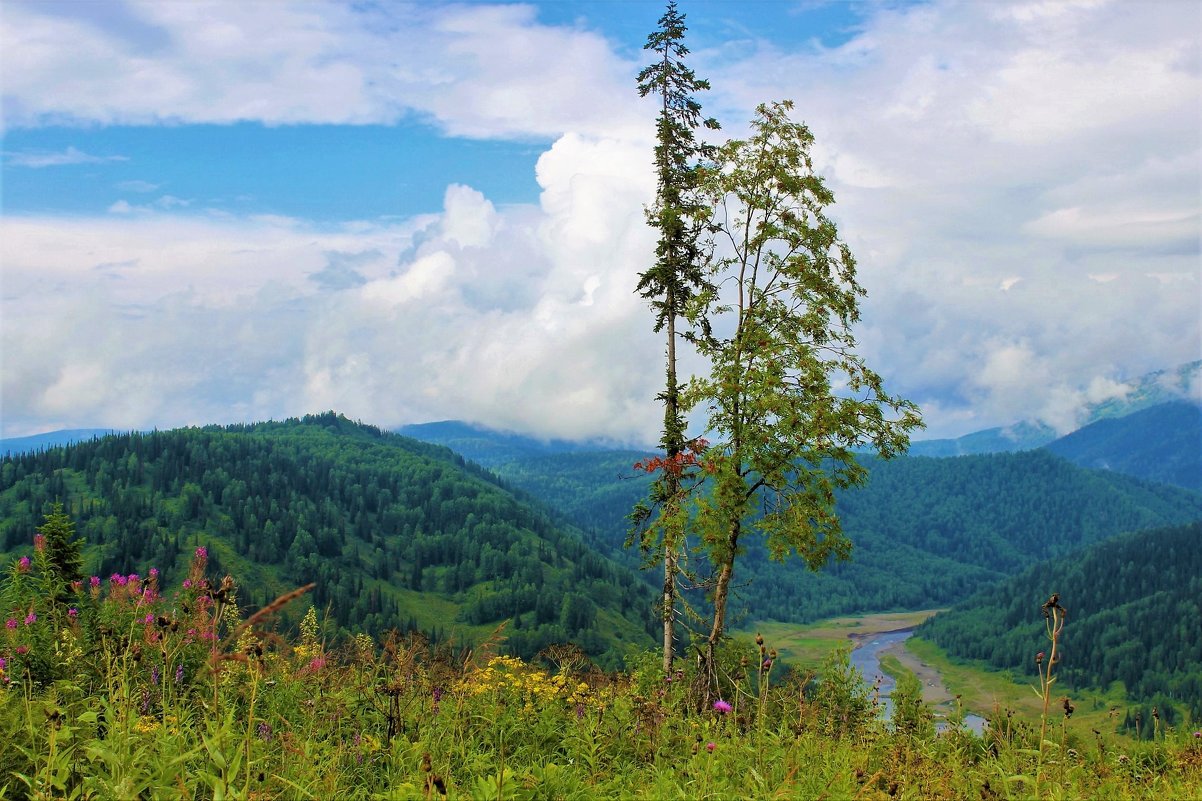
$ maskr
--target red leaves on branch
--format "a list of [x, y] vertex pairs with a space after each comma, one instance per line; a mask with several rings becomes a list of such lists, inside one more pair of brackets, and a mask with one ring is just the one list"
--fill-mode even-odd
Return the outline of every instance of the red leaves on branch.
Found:
[[708, 472], [712, 472], [712, 465], [708, 462], [702, 462], [699, 458], [709, 446], [708, 440], [698, 438], [685, 443], [685, 449], [673, 457], [656, 456], [637, 462], [633, 465], [634, 469], [650, 473], [661, 471], [677, 476], [682, 475], [686, 468], [700, 465]]

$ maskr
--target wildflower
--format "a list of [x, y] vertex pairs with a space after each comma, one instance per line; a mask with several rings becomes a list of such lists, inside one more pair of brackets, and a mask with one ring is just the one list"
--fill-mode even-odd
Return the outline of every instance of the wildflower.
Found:
[[67, 613], [69, 617], [73, 619], [77, 618], [78, 614], [78, 610], [73, 607], [69, 608]]
[[80, 592], [82, 589], [82, 580], [75, 580], [70, 583], [71, 589], [75, 592]]
[[10, 630], [16, 629], [18, 624], [16, 620], [12, 618], [8, 618], [6, 622], [6, 627]]
[[34, 539], [34, 545], [35, 551], [40, 552], [44, 551], [45, 545], [45, 539], [44, 535], [40, 534], [35, 534]]
[[174, 682], [177, 684], [181, 683], [184, 677], [184, 668], [182, 663], [176, 667]]
[[1193, 737], [1197, 739], [1202, 739], [1202, 731], [1197, 731], [1193, 732]]
[[732, 711], [733, 707], [727, 702], [719, 698], [713, 705], [714, 710], [724, 715]]
[[711, 741], [706, 743], [705, 747], [707, 751], [712, 753], [716, 748], [716, 743]]
[[24, 623], [28, 626], [33, 624], [37, 619], [36, 613], [30, 612], [25, 618]]
[[16, 654], [21, 655], [27, 654], [29, 650], [28, 646], [24, 645], [21, 645], [16, 648]]
[[149, 577], [153, 579], [158, 577], [159, 573], [158, 568], [151, 567], [149, 570]]
[[160, 674], [157, 666], [153, 666], [151, 672], [151, 683], [154, 685], [158, 685], [160, 677]]
[[195, 558], [198, 560], [206, 560], [208, 556], [207, 548], [204, 546], [198, 546], [195, 551]]
[[192, 583], [190, 579], [185, 579], [182, 585], [184, 589], [189, 589], [192, 587]]
[[308, 666], [309, 671], [316, 672], [325, 667], [326, 661], [324, 657], [318, 656], [311, 660]]
[[18, 572], [26, 572], [30, 569], [31, 561], [28, 557], [23, 556], [19, 559], [18, 564]]
[[272, 728], [270, 724], [265, 721], [261, 721], [257, 727], [258, 736], [265, 741], [270, 741], [272, 734]]
[[153, 613], [148, 613], [143, 620], [143, 623], [147, 625], [153, 624], [155, 620], [155, 617]]

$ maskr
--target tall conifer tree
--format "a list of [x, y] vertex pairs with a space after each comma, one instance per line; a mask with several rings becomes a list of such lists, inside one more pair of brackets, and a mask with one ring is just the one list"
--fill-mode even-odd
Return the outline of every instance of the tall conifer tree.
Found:
[[666, 334], [666, 385], [658, 399], [664, 403], [664, 421], [661, 445], [666, 455], [651, 495], [652, 505], [640, 504], [631, 516], [645, 552], [655, 550], [664, 563], [664, 581], [662, 598], [664, 665], [665, 674], [672, 669], [677, 590], [678, 554], [684, 540], [683, 483], [690, 449], [677, 371], [677, 345], [682, 334], [678, 326], [688, 304], [706, 284], [699, 242], [705, 218], [697, 198], [698, 162], [712, 151], [694, 135], [699, 126], [715, 129], [719, 126], [713, 119], [703, 119], [694, 94], [710, 87], [683, 63], [689, 51], [682, 42], [687, 28], [675, 2], [669, 2], [657, 28], [648, 38], [644, 49], [653, 52], [657, 59], [640, 72], [638, 79], [639, 96], [656, 95], [659, 100], [655, 157], [658, 181], [655, 205], [648, 211], [648, 223], [660, 231], [655, 264], [641, 274], [637, 291], [648, 300], [655, 314], [655, 332]]

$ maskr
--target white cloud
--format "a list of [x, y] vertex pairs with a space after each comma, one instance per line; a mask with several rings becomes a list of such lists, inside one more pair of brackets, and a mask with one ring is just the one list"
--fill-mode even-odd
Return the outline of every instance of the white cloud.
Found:
[[[631, 90], [634, 67], [586, 29], [546, 27], [525, 6], [150, 3], [131, 6], [143, 25], [133, 36], [22, 5], [5, 9], [5, 112], [10, 125], [69, 120], [114, 123], [225, 121], [387, 123], [415, 114], [456, 135], [556, 138], [538, 162], [539, 206], [500, 208], [470, 186], [449, 186], [441, 214], [399, 223], [360, 221], [332, 230], [289, 219], [183, 215], [168, 195], [141, 206], [120, 199], [107, 219], [9, 219], [3, 222], [3, 393], [5, 426], [43, 427], [45, 421], [121, 427], [262, 418], [332, 407], [383, 425], [455, 416], [543, 434], [655, 438], [663, 349], [633, 288], [654, 247], [642, 210], [653, 193], [648, 108]], [[857, 37], [839, 48], [785, 52], [765, 42], [741, 41], [738, 48], [694, 48], [694, 65], [716, 88], [704, 102], [736, 134], [757, 102], [792, 96], [816, 136], [815, 157], [840, 201], [833, 211], [856, 256], [867, 296], [859, 336], [865, 355], [893, 390], [924, 404], [935, 437], [1036, 417], [1062, 428], [1073, 424], [1084, 405], [1148, 371], [1200, 358], [1202, 299], [1199, 272], [1199, 48], [1195, 9], [1178, 2], [963, 3], [937, 2], [874, 11]], [[77, 393], [78, 416], [68, 422], [63, 399]], [[98, 368], [104, 381], [80, 393]]]
[[[396, 224], [357, 223], [326, 230], [285, 218], [239, 220], [141, 210], [140, 214], [75, 221], [68, 232], [56, 219], [10, 218], [0, 223], [5, 265], [2, 392], [6, 428], [17, 430], [68, 414], [125, 427], [266, 418], [330, 408], [385, 425], [455, 416], [559, 436], [607, 435], [619, 439], [642, 439], [654, 430], [657, 369], [641, 369], [658, 360], [661, 348], [632, 284], [654, 241], [640, 213], [650, 185], [641, 173], [647, 155], [633, 147], [576, 136], [545, 154], [539, 168], [544, 204], [499, 210], [469, 186], [450, 187], [442, 215]], [[521, 275], [520, 291], [508, 284]]]
[[128, 161], [128, 157], [119, 155], [99, 156], [89, 154], [69, 145], [63, 152], [10, 152], [5, 154], [9, 166], [32, 168], [43, 168], [47, 167], [105, 163], [119, 161]]
[[67, 121], [130, 124], [260, 121], [267, 123], [391, 124], [414, 114], [430, 120], [454, 136], [556, 136], [569, 129], [594, 132], [644, 128], [630, 84], [631, 66], [616, 58], [603, 36], [585, 30], [538, 24], [532, 5], [285, 3], [165, 3], [143, 0], [126, 6], [140, 28], [139, 36], [127, 36], [115, 25], [97, 25], [91, 14], [65, 15], [29, 3], [6, 6], [0, 44], [6, 52], [4, 115], [10, 127]]

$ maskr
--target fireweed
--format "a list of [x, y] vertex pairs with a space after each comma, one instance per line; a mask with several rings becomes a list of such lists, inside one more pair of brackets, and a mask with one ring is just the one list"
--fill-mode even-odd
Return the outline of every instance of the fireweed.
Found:
[[[378, 643], [366, 635], [342, 636], [310, 609], [294, 637], [271, 630], [272, 616], [302, 593], [289, 593], [248, 619], [238, 612], [236, 583], [208, 576], [208, 550], [197, 549], [181, 586], [168, 587], [156, 571], [85, 579], [56, 605], [34, 551], [27, 569], [12, 561], [0, 589], [0, 798], [335, 798], [383, 799], [461, 797], [563, 798], [902, 797], [1000, 797], [1030, 794], [1022, 740], [995, 739], [995, 751], [969, 733], [957, 738], [900, 736], [872, 716], [860, 682], [840, 655], [816, 683], [775, 670], [772, 650], [731, 645], [719, 708], [698, 709], [693, 693], [697, 668], [680, 659], [680, 674], [664, 680], [657, 653], [631, 654], [627, 673], [604, 674], [578, 653], [548, 649], [550, 668], [480, 647], [473, 651], [430, 643], [419, 635], [393, 635]], [[1038, 785], [1046, 796], [1128, 798], [1183, 797], [1202, 784], [1202, 761], [1191, 730], [1153, 742], [1085, 749]]]

